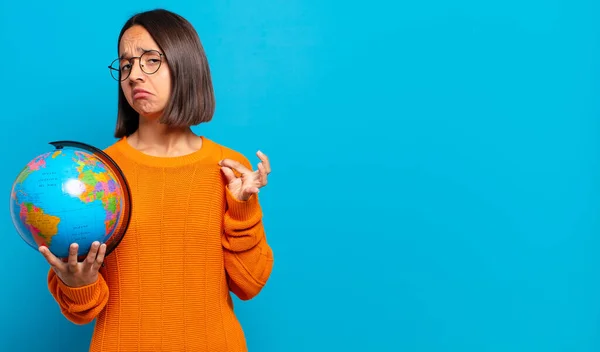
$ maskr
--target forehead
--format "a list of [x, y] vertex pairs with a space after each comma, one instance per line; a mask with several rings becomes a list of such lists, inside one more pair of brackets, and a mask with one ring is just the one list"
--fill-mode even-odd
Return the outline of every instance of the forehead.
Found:
[[119, 44], [119, 55], [123, 57], [141, 54], [143, 51], [152, 49], [157, 50], [159, 49], [156, 43], [152, 37], [149, 33], [143, 26], [135, 25], [125, 31], [123, 35]]

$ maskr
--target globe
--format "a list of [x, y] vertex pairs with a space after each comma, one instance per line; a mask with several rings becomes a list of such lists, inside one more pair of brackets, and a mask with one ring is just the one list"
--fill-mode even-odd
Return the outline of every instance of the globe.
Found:
[[106, 244], [106, 256], [110, 255], [122, 240], [128, 226], [131, 215], [131, 193], [125, 177], [116, 163], [104, 152], [88, 144], [72, 141], [59, 141], [50, 143], [54, 148], [35, 157], [19, 172], [12, 186], [10, 196], [10, 212], [14, 226], [23, 241], [36, 250], [42, 245], [47, 246], [54, 255], [61, 259], [68, 258], [70, 245], [75, 242], [79, 246], [78, 259], [83, 261], [94, 241]]

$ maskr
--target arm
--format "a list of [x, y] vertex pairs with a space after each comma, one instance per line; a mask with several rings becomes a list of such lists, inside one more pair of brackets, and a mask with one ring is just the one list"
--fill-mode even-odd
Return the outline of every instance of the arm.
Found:
[[98, 273], [98, 278], [95, 283], [80, 287], [70, 287], [64, 284], [60, 278], [56, 275], [54, 269], [50, 268], [48, 275], [48, 287], [50, 292], [58, 304], [62, 313], [67, 319], [76, 324], [81, 325], [89, 323], [94, 320], [97, 316], [104, 308], [108, 300], [109, 292], [108, 287], [101, 273]]
[[[240, 197], [239, 187], [233, 186], [237, 192], [232, 192], [230, 188], [236, 181], [233, 172], [227, 172], [230, 183], [225, 189], [227, 207], [224, 216], [224, 228], [222, 242], [224, 253], [224, 262], [228, 277], [228, 283], [231, 291], [243, 300], [249, 300], [256, 296], [265, 285], [271, 273], [273, 266], [273, 253], [267, 242], [262, 217], [262, 213], [257, 194], [253, 194], [248, 198]], [[241, 171], [251, 172], [252, 168], [248, 159], [238, 154], [241, 165], [246, 169]], [[262, 174], [266, 178], [264, 165], [259, 165], [262, 171], [249, 176], [255, 178]], [[263, 163], [268, 162], [263, 155]]]
[[265, 232], [262, 220], [262, 213], [256, 194], [246, 201], [239, 201], [232, 196], [228, 190], [227, 195], [228, 208], [225, 214], [223, 240], [225, 268], [228, 274], [228, 281], [231, 291], [243, 300], [249, 300], [258, 294], [266, 284], [273, 267], [273, 253], [266, 240]]

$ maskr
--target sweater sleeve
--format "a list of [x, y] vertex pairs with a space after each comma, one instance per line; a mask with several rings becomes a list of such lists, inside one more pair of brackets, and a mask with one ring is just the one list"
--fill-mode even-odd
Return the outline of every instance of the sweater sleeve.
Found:
[[[271, 273], [273, 266], [273, 255], [272, 250], [267, 242], [262, 216], [262, 211], [256, 194], [251, 196], [246, 202], [235, 199], [226, 186], [227, 209], [224, 218], [224, 228], [223, 241], [225, 266], [228, 276], [228, 282], [231, 291], [242, 300], [249, 300], [256, 296], [265, 285]], [[249, 162], [243, 158], [242, 163], [250, 168]]]
[[103, 309], [108, 301], [109, 292], [108, 287], [101, 273], [98, 274], [98, 279], [95, 283], [81, 287], [70, 287], [64, 284], [51, 267], [48, 274], [48, 283], [49, 291], [59, 305], [61, 312], [67, 319], [76, 324], [81, 325], [91, 323]]

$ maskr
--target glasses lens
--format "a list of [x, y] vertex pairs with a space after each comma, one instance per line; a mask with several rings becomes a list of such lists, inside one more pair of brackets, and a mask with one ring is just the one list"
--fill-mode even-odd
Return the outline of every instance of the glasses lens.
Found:
[[126, 77], [120, 77], [119, 73], [120, 69], [120, 63], [118, 59], [116, 60], [114, 60], [109, 67], [109, 70], [112, 77], [116, 80], [124, 79]]
[[147, 74], [152, 74], [156, 72], [160, 68], [161, 62], [161, 58], [160, 54], [156, 51], [148, 51], [143, 54], [140, 59], [141, 69]]

